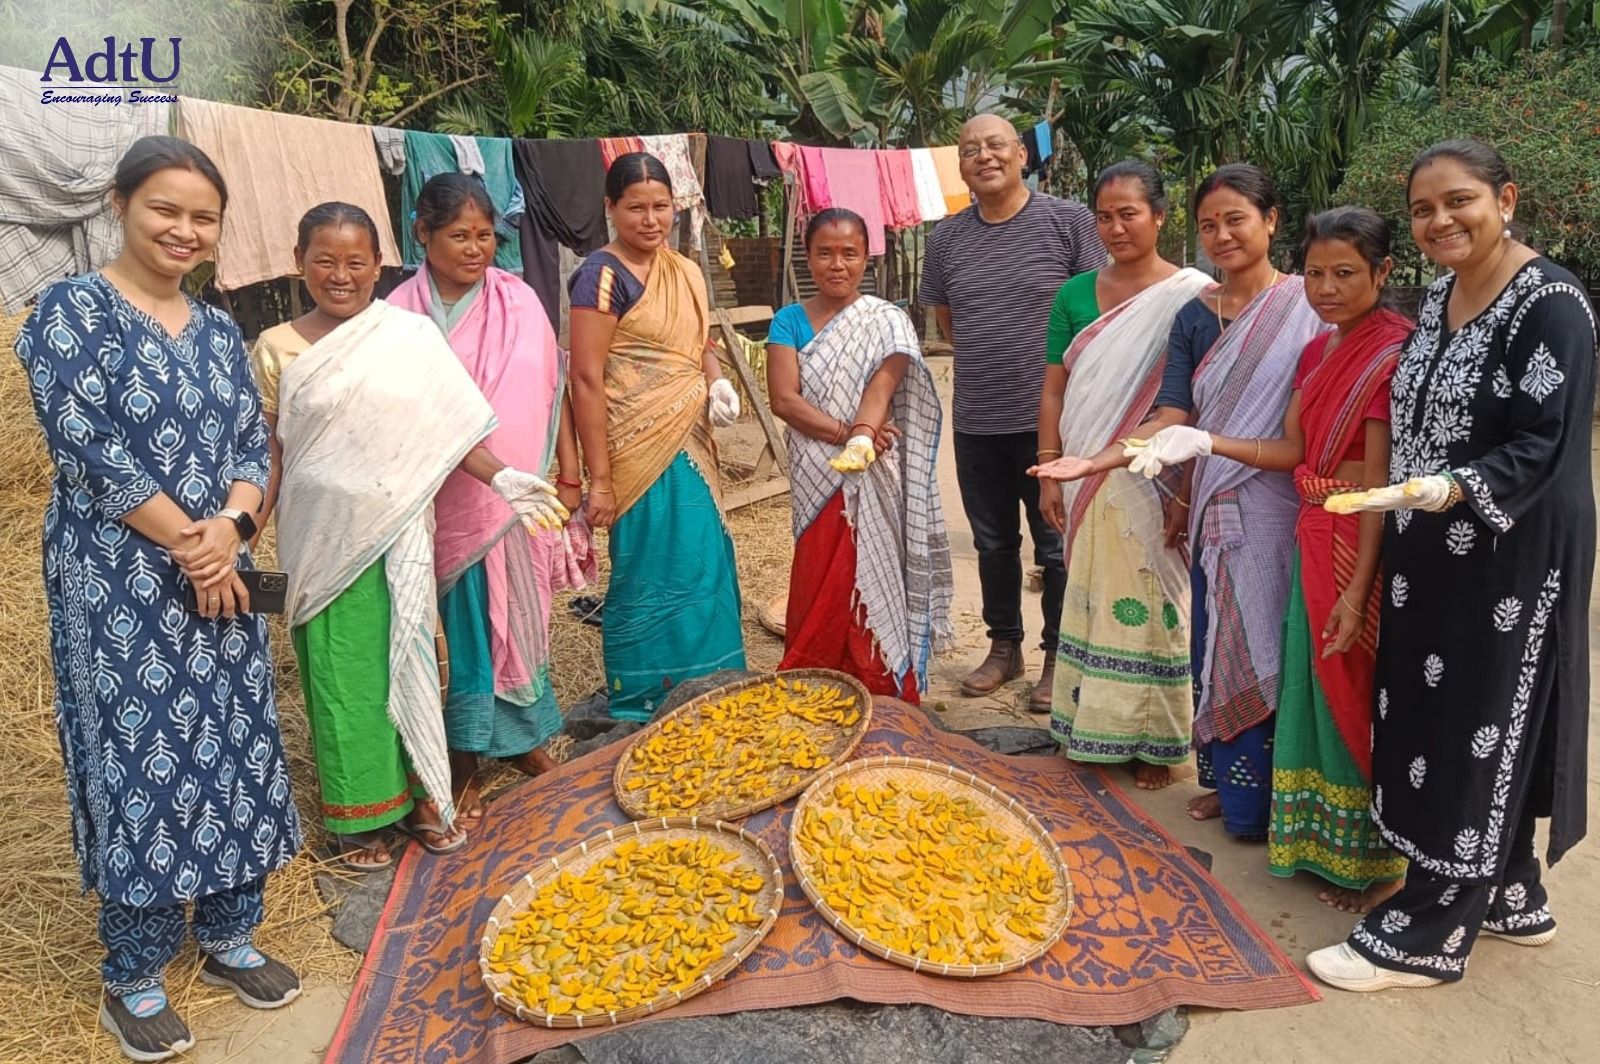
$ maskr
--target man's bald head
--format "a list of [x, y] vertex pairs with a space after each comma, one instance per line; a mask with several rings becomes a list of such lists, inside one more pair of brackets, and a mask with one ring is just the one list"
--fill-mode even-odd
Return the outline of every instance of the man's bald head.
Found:
[[983, 140], [993, 135], [1008, 136], [1020, 140], [1020, 134], [1014, 125], [999, 114], [991, 113], [981, 113], [967, 120], [962, 126], [958, 135], [958, 144], [971, 139]]

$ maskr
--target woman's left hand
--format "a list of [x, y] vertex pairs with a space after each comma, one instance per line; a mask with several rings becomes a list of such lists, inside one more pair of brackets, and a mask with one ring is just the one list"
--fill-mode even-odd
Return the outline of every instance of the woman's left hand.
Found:
[[568, 511], [569, 515], [578, 513], [582, 504], [582, 491], [580, 487], [574, 487], [558, 480], [557, 487], [557, 498], [561, 505]]
[[1345, 653], [1353, 647], [1362, 634], [1365, 622], [1364, 615], [1353, 612], [1344, 604], [1344, 598], [1342, 594], [1336, 601], [1322, 633], [1324, 646], [1321, 657], [1325, 658]]
[[233, 521], [225, 517], [215, 517], [192, 523], [180, 533], [187, 538], [181, 546], [173, 548], [170, 553], [192, 582], [202, 588], [211, 587], [221, 582], [235, 567], [241, 544], [238, 528]]
[[901, 434], [900, 430], [893, 425], [887, 423], [874, 432], [874, 448], [879, 456], [891, 450], [895, 441]]

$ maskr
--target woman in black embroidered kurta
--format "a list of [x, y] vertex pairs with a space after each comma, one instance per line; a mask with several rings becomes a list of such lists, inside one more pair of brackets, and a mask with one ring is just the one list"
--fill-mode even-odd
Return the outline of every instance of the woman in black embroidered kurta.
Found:
[[1459, 980], [1479, 930], [1536, 946], [1555, 933], [1534, 850], [1534, 818], [1552, 818], [1547, 862], [1553, 863], [1584, 834], [1588, 669], [1587, 614], [1596, 543], [1590, 452], [1596, 333], [1592, 307], [1574, 276], [1513, 240], [1506, 228], [1516, 200], [1502, 161], [1482, 144], [1447, 142], [1420, 156], [1410, 183], [1414, 232], [1423, 251], [1456, 271], [1431, 286], [1392, 383], [1392, 479], [1410, 494], [1387, 523], [1384, 546], [1387, 585], [1377, 666], [1372, 809], [1387, 841], [1412, 861], [1404, 889], [1363, 919], [1345, 945], [1318, 951], [1308, 960], [1314, 973], [1336, 986], [1358, 990]]

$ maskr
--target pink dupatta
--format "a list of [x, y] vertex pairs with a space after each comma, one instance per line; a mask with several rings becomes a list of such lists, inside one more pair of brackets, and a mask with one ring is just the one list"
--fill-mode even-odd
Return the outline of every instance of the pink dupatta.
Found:
[[[486, 563], [492, 660], [497, 694], [537, 694], [548, 655], [549, 613], [554, 592], [573, 585], [573, 576], [584, 574], [568, 565], [568, 550], [560, 533], [526, 534], [511, 508], [490, 488], [458, 469], [448, 476], [436, 497], [435, 568], [440, 595], [449, 590], [465, 571], [482, 559]], [[552, 461], [566, 374], [566, 359], [536, 293], [513, 274], [490, 266], [474, 302], [447, 335], [448, 342], [495, 412], [499, 425], [483, 443], [507, 465], [543, 475]], [[433, 299], [426, 265], [387, 297], [388, 303], [429, 316]], [[532, 578], [531, 594], [518, 593], [526, 575]], [[525, 543], [531, 548], [531, 559], [512, 552]]]

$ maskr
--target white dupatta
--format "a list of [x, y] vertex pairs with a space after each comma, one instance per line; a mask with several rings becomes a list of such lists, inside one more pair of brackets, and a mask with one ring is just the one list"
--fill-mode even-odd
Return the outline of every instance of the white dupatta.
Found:
[[[1212, 282], [1206, 275], [1192, 268], [1186, 268], [1147, 288], [1101, 316], [1076, 337], [1062, 361], [1069, 374], [1060, 424], [1063, 454], [1085, 456], [1097, 454], [1147, 418], [1160, 380], [1156, 372], [1164, 357], [1174, 317], [1181, 308]], [[1106, 499], [1125, 512], [1134, 538], [1145, 546], [1146, 567], [1157, 576], [1168, 599], [1180, 604], [1189, 600], [1189, 577], [1180, 552], [1164, 547], [1162, 505], [1154, 483], [1120, 468], [1107, 474], [1061, 485], [1067, 518], [1066, 541], [1069, 561], [1078, 518], [1095, 492], [1110, 492]]]
[[424, 786], [448, 825], [454, 816], [435, 642], [437, 607], [433, 552], [433, 499], [446, 476], [495, 426], [493, 411], [430, 319], [377, 300], [300, 354], [283, 372], [277, 432], [285, 455], [278, 513], [278, 556], [289, 575], [286, 617], [291, 628], [309, 622], [382, 557], [391, 601], [389, 714]]

